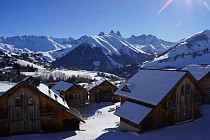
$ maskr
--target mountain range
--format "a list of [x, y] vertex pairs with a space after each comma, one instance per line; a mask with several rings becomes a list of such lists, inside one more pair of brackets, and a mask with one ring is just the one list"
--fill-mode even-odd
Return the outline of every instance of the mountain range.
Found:
[[91, 36], [84, 35], [78, 39], [68, 38], [56, 38], [45, 36], [34, 36], [30, 35], [9, 37], [0, 37], [0, 51], [9, 54], [18, 56], [22, 59], [27, 59], [28, 55], [31, 59], [35, 58], [39, 61], [46, 60], [51, 63], [56, 67], [75, 68], [89, 70], [95, 70], [115, 73], [116, 72], [126, 73], [126, 69], [130, 71], [133, 69], [138, 69], [138, 65], [144, 68], [150, 69], [173, 68], [181, 68], [189, 64], [210, 64], [210, 30], [204, 30], [176, 43], [162, 40], [152, 35], [145, 35], [135, 36], [133, 35], [129, 38], [123, 38], [118, 30], [116, 33], [112, 31], [106, 35], [103, 31], [97, 35]]
[[97, 35], [93, 36], [83, 36], [78, 39], [68, 38], [56, 38], [45, 36], [37, 36], [29, 35], [9, 37], [0, 37], [0, 50], [6, 53], [12, 53], [10, 54], [20, 55], [24, 53], [35, 53], [48, 61], [54, 63], [52, 64], [57, 67], [64, 66], [62, 67], [85, 69], [89, 70], [93, 70], [108, 71], [112, 69], [122, 67], [126, 65], [135, 64], [141, 64], [145, 61], [152, 60], [155, 56], [160, 54], [164, 52], [174, 45], [174, 43], [165, 41], [158, 38], [152, 35], [131, 36], [130, 38], [123, 38], [118, 30], [117, 34], [112, 30], [108, 35], [102, 32]]

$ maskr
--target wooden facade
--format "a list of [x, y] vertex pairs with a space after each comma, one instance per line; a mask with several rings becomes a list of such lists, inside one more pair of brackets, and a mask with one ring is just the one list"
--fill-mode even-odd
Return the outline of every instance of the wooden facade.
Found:
[[201, 116], [201, 109], [200, 109], [202, 101], [203, 94], [203, 90], [202, 89], [193, 77], [189, 74], [187, 74], [173, 87], [169, 93], [167, 93], [165, 97], [156, 105], [151, 105], [141, 101], [135, 100], [125, 97], [121, 97], [121, 104], [122, 104], [127, 101], [128, 101], [141, 105], [151, 108], [152, 108], [152, 111], [138, 124], [133, 123], [133, 122], [122, 117], [120, 117], [120, 124], [122, 124], [119, 128], [123, 131], [134, 131], [139, 132], [171, 125], [182, 123], [189, 121], [191, 121]]
[[0, 99], [0, 135], [6, 135], [26, 133], [47, 132], [59, 131], [68, 130], [75, 130], [79, 129], [79, 123], [84, 120], [79, 113], [75, 110], [71, 108], [67, 108], [49, 97], [38, 90], [33, 86], [24, 81], [22, 81], [1, 96]]
[[106, 80], [104, 81], [98, 85], [93, 87], [93, 88], [88, 91], [89, 97], [90, 102], [92, 103], [107, 102], [115, 102], [120, 101], [120, 97], [116, 95], [112, 94], [119, 88], [108, 81]]
[[208, 72], [205, 76], [198, 81], [203, 89], [205, 93], [206, 97], [204, 99], [205, 104], [206, 103], [210, 103], [210, 72]]
[[203, 103], [210, 103], [210, 65], [206, 64], [193, 64], [185, 66], [182, 70], [185, 71], [189, 71], [195, 78], [199, 83], [204, 91], [205, 95], [204, 93]]
[[76, 84], [72, 84], [74, 85], [72, 86], [67, 90], [66, 91], [62, 91], [60, 92], [61, 96], [63, 96], [68, 104], [68, 105], [73, 107], [76, 108], [81, 108], [85, 106], [87, 98], [87, 90], [81, 86]]

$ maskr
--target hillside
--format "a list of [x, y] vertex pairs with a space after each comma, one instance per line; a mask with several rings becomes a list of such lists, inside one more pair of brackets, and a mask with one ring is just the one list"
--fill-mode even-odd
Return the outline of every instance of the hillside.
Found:
[[170, 49], [160, 56], [156, 58], [152, 61], [143, 65], [142, 67], [147, 68], [181, 68], [189, 64], [209, 64], [210, 62], [210, 30], [205, 30], [189, 37], [186, 39], [182, 40], [176, 44], [173, 48]]
[[12, 53], [13, 54], [20, 55], [23, 53], [37, 53], [41, 55], [44, 58], [49, 61], [53, 61], [57, 58], [61, 57], [61, 56], [65, 55], [66, 52], [71, 51], [68, 49], [72, 48], [72, 43], [71, 43], [73, 39], [71, 38], [56, 38], [44, 36], [39, 36], [25, 35], [25, 36], [5, 37], [1, 37], [0, 40], [0, 50], [6, 52]]

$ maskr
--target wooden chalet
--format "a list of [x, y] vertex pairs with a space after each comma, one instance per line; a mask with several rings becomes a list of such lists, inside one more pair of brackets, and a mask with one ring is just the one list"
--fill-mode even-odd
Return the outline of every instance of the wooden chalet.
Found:
[[188, 71], [195, 77], [195, 78], [200, 84], [204, 91], [206, 96], [204, 99], [205, 104], [206, 103], [210, 103], [210, 65], [199, 65], [194, 64], [190, 65], [188, 65], [182, 69]]
[[121, 131], [132, 131], [139, 132], [157, 128], [165, 126], [177, 124], [193, 120], [201, 116], [200, 107], [203, 93], [202, 89], [194, 78], [189, 72], [173, 71], [147, 70], [141, 70], [132, 77], [128, 81], [121, 85], [119, 89], [114, 94], [121, 96], [121, 106], [114, 114], [120, 117], [120, 125], [119, 127]]
[[26, 133], [49, 132], [68, 130], [75, 130], [79, 129], [79, 125], [80, 121], [84, 122], [83, 118], [79, 112], [73, 108], [68, 106], [65, 100], [51, 90], [44, 84], [43, 84], [31, 77], [27, 77], [27, 78], [23, 80], [11, 88], [3, 94], [0, 97], [0, 135], [8, 135]]
[[94, 82], [89, 86], [87, 90], [88, 90], [89, 98], [90, 102], [92, 103], [107, 102], [120, 101], [120, 97], [116, 95], [112, 94], [119, 88], [107, 80], [103, 78], [99, 80]]
[[76, 83], [70, 83], [62, 81], [59, 82], [51, 88], [51, 89], [60, 94], [60, 96], [62, 96], [66, 101], [68, 105], [72, 107], [79, 108], [84, 107], [87, 99], [87, 90], [78, 84]]

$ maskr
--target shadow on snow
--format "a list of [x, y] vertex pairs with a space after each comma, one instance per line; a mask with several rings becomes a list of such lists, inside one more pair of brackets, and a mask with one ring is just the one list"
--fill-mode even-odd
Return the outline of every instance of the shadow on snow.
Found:
[[59, 140], [68, 138], [76, 135], [76, 132], [74, 131], [66, 131], [62, 132], [49, 133], [37, 134], [29, 134], [17, 135], [13, 135], [6, 137], [0, 137], [0, 140], [26, 140], [24, 139], [33, 140], [47, 140], [45, 139], [54, 140]]

